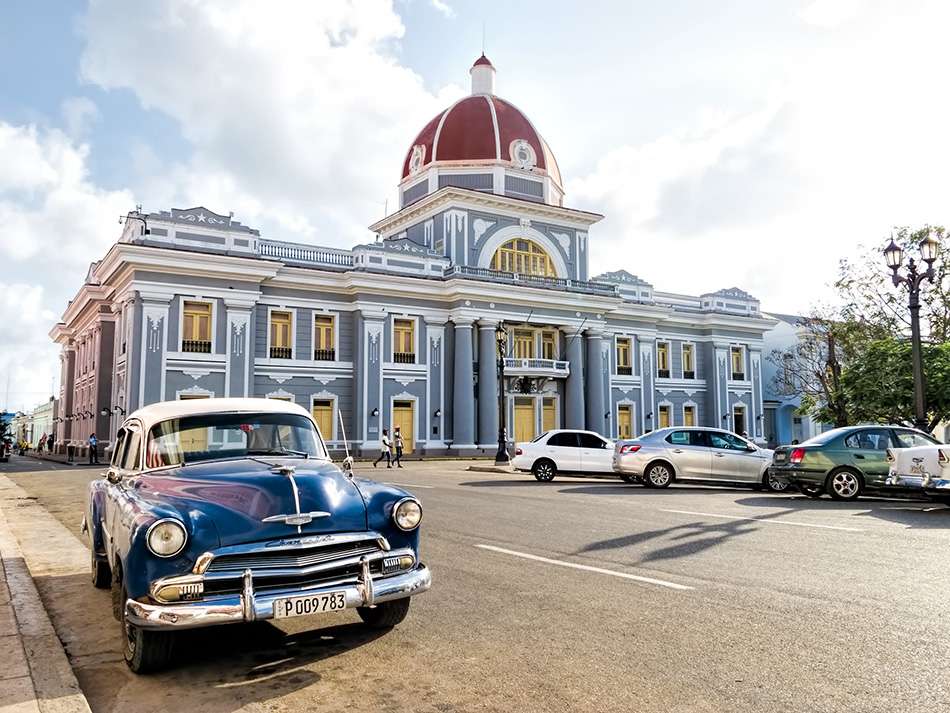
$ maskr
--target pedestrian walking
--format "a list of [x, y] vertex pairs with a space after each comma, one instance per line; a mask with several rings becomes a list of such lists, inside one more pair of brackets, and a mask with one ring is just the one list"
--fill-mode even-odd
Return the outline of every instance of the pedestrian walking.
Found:
[[399, 427], [396, 427], [394, 432], [395, 457], [394, 462], [398, 468], [402, 468], [401, 459], [404, 448], [404, 442]]
[[382, 459], [385, 458], [387, 464], [387, 468], [391, 468], [391, 443], [387, 429], [383, 429], [381, 443], [382, 443], [380, 455], [373, 464], [375, 468]]
[[54, 440], [54, 436], [52, 433], [47, 436], [47, 449], [49, 453], [53, 453]]
[[97, 464], [99, 463], [97, 450], [98, 440], [95, 433], [91, 433], [88, 439], [89, 451], [89, 464]]

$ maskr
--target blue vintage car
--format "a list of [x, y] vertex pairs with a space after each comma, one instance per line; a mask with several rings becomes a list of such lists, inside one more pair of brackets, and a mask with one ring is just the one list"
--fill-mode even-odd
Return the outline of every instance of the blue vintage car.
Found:
[[312, 417], [301, 407], [275, 399], [194, 399], [150, 405], [131, 414], [118, 432], [110, 467], [104, 478], [91, 482], [82, 528], [90, 539], [92, 584], [112, 590], [113, 614], [122, 624], [126, 663], [137, 673], [160, 669], [173, 661], [175, 632], [180, 629], [312, 615], [354, 607], [369, 627], [392, 627], [406, 618], [411, 596], [426, 591], [432, 582], [429, 569], [419, 560], [419, 526], [423, 515], [419, 500], [399, 488], [352, 476], [348, 461], [342, 470], [332, 463]]

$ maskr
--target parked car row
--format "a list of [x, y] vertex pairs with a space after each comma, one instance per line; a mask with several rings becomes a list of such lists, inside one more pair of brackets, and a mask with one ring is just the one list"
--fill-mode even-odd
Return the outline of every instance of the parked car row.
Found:
[[863, 494], [915, 490], [935, 498], [950, 501], [950, 446], [944, 447], [929, 434], [901, 426], [862, 426], [833, 429], [799, 444], [769, 450], [726, 430], [701, 427], [675, 427], [658, 429], [634, 439], [613, 442], [591, 431], [555, 430], [545, 432], [529, 443], [517, 443], [512, 465], [516, 470], [533, 473], [537, 481], [551, 481], [559, 474], [617, 473], [624, 482], [665, 489], [675, 482], [698, 482], [745, 486], [782, 493], [793, 486], [808, 497], [819, 498], [826, 493], [836, 500], [854, 500]]
[[559, 474], [616, 473], [627, 483], [639, 483], [652, 488], [667, 488], [675, 481], [687, 481], [750, 486], [780, 492], [788, 487], [788, 483], [771, 478], [769, 467], [772, 461], [772, 452], [726, 430], [698, 427], [661, 428], [634, 439], [613, 442], [593, 432], [572, 430], [553, 430], [542, 434], [529, 443], [517, 443], [512, 465], [516, 470], [533, 473], [536, 479], [543, 482], [552, 480]]

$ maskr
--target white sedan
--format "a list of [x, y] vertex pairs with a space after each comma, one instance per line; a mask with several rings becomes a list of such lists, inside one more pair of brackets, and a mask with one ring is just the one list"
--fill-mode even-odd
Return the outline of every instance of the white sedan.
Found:
[[515, 443], [515, 455], [512, 461], [513, 468], [519, 471], [532, 472], [538, 481], [547, 482], [553, 480], [558, 473], [612, 473], [613, 442], [592, 431], [572, 430], [551, 430], [542, 434], [529, 443]]

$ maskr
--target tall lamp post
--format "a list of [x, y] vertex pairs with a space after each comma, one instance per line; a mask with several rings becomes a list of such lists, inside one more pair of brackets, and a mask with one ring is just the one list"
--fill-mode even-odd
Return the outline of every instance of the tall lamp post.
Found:
[[934, 281], [935, 273], [933, 266], [939, 251], [939, 243], [929, 231], [927, 235], [919, 244], [920, 258], [927, 266], [925, 271], [919, 271], [919, 264], [912, 256], [909, 260], [906, 269], [906, 276], [898, 273], [903, 261], [903, 249], [893, 241], [893, 236], [884, 251], [887, 266], [892, 270], [892, 281], [895, 286], [905, 285], [909, 293], [908, 305], [911, 315], [912, 359], [913, 364], [915, 424], [916, 428], [926, 432], [928, 423], [925, 396], [925, 386], [922, 361], [919, 317], [920, 305], [920, 287], [924, 280]]
[[507, 448], [506, 415], [504, 400], [504, 372], [508, 333], [500, 321], [495, 331], [497, 352], [498, 410], [499, 414], [498, 421], [499, 425], [498, 434], [498, 450], [495, 457], [495, 465], [507, 465], [511, 462]]

